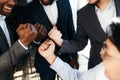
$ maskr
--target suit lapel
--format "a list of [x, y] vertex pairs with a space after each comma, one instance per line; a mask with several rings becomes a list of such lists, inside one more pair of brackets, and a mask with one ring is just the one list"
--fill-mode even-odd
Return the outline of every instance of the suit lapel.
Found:
[[5, 19], [6, 25], [10, 36], [11, 44], [11, 46], [14, 42], [14, 40], [12, 32], [6, 20]]
[[[101, 36], [104, 36], [106, 34], [102, 28], [99, 21], [95, 11], [95, 7], [93, 6], [91, 6], [91, 9], [88, 9], [89, 11], [88, 10], [89, 14], [92, 14], [87, 16], [89, 17], [87, 18], [90, 18], [90, 21], [93, 26], [94, 24], [93, 28], [95, 28], [96, 32], [100, 32]], [[92, 19], [94, 20], [91, 20]]]
[[[62, 10], [62, 6], [61, 5], [62, 5], [62, 1], [60, 0], [57, 1], [57, 8], [58, 8], [58, 19], [57, 19], [57, 22], [56, 25], [58, 27], [58, 29], [60, 29], [60, 27], [62, 27], [62, 25], [61, 22], [62, 20], [61, 21], [62, 17], [61, 16], [63, 16], [62, 14], [65, 12]], [[62, 10], [62, 11], [61, 10]], [[61, 13], [62, 12], [62, 13]]]
[[[68, 8], [66, 8], [67, 4], [66, 6], [65, 1], [61, 0], [57, 0], [58, 13], [58, 18], [56, 26], [57, 26], [59, 30], [62, 30], [64, 25], [63, 24], [66, 19], [66, 16], [68, 12], [67, 11], [69, 10], [65, 10]], [[64, 12], [63, 10], [64, 8]]]
[[[35, 11], [33, 12], [35, 12], [33, 16], [34, 16], [36, 21], [41, 23], [44, 23], [44, 27], [45, 25], [46, 27], [49, 31], [52, 27], [51, 28], [52, 25], [47, 16], [47, 15], [44, 10], [42, 6], [39, 2], [39, 0], [36, 0], [37, 4], [36, 2], [36, 8], [37, 12]], [[37, 1], [38, 1], [38, 2], [37, 3]], [[39, 9], [41, 10], [38, 10]], [[40, 21], [38, 21], [38, 20], [39, 20]]]
[[84, 12], [81, 11], [81, 17], [82, 18], [78, 17], [83, 20], [82, 21], [81, 26], [83, 24], [87, 33], [88, 34], [90, 35], [88, 36], [91, 40], [92, 42], [94, 39], [98, 41], [98, 42], [102, 42], [101, 43], [105, 41], [106, 37], [106, 34], [103, 30], [100, 24], [95, 11], [95, 7], [91, 5], [87, 4], [89, 5], [87, 5], [83, 8]]
[[5, 35], [1, 27], [0, 28], [0, 35], [5, 42], [7, 46], [9, 46]]
[[120, 0], [113, 0], [115, 1], [116, 13], [117, 16], [120, 16]]

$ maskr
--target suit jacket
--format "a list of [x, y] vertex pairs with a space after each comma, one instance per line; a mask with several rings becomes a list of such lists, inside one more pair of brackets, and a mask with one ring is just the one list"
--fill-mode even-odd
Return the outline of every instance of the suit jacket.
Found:
[[[73, 24], [72, 13], [70, 7], [69, 1], [67, 0], [57, 0], [58, 14], [58, 20], [56, 25], [63, 35], [62, 37], [65, 39], [69, 40], [74, 39], [75, 33]], [[44, 25], [47, 28], [48, 32], [52, 29], [53, 26], [49, 20], [42, 6], [39, 1], [40, 0], [35, 0], [33, 1], [25, 7], [25, 18], [27, 22], [29, 22], [33, 24], [37, 22]], [[36, 56], [35, 60], [35, 64], [37, 71], [44, 71], [41, 73], [45, 72], [48, 72], [49, 65], [42, 56], [37, 53]], [[76, 55], [78, 54], [74, 54], [72, 55]], [[47, 36], [46, 38], [48, 38]]]
[[[80, 10], [78, 11], [77, 16], [78, 14], [77, 23], [77, 31], [76, 40], [70, 41], [71, 42], [64, 40], [63, 42], [63, 46], [61, 48], [60, 52], [76, 52], [81, 50], [84, 49], [87, 44], [89, 38], [91, 43], [90, 53], [90, 57], [88, 67], [91, 68], [95, 66], [96, 65], [101, 62], [100, 54], [99, 53], [103, 44], [103, 43], [106, 39], [107, 37], [100, 24], [95, 11], [95, 6], [88, 4]], [[120, 16], [120, 0], [114, 0], [115, 2], [115, 4], [117, 16]]]
[[24, 54], [26, 54], [26, 51], [18, 42], [17, 40], [13, 45], [14, 40], [13, 39], [12, 33], [8, 25], [7, 25], [9, 33], [10, 33], [11, 42], [13, 46], [10, 48], [9, 47], [8, 42], [7, 44], [7, 40], [3, 31], [0, 26], [0, 46], [1, 44], [0, 49], [0, 80], [12, 80], [13, 74], [13, 69], [15, 65]]

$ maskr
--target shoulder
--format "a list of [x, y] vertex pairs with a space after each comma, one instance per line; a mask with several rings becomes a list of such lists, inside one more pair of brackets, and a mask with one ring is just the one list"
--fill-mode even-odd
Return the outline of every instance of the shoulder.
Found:
[[92, 11], [92, 14], [95, 10], [95, 6], [88, 4], [87, 3], [84, 7], [79, 10], [78, 9], [77, 15], [80, 16], [88, 15], [89, 14], [90, 15]]
[[94, 9], [94, 6], [89, 4], [90, 3], [87, 4], [82, 8], [79, 10], [78, 9], [78, 13], [87, 12], [92, 9]]
[[67, 4], [67, 5], [70, 4], [69, 1], [70, 0], [57, 0], [58, 3]]

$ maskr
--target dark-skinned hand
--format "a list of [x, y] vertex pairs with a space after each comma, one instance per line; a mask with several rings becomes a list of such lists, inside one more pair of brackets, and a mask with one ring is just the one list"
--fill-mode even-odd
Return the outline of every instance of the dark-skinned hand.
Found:
[[33, 40], [35, 40], [38, 34], [37, 30], [36, 29], [32, 24], [27, 23], [25, 24], [20, 24], [17, 29], [18, 30], [16, 30], [20, 40], [21, 41], [23, 45], [27, 47]]
[[47, 31], [46, 27], [41, 24], [37, 23], [35, 24], [34, 25], [34, 26], [36, 29], [38, 33], [38, 35], [35, 40], [35, 41], [39, 42], [40, 40], [45, 39], [46, 35], [47, 35]]

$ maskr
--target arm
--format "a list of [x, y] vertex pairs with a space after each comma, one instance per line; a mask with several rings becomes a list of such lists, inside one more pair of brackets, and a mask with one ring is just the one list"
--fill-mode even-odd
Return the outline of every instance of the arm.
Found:
[[28, 47], [29, 44], [35, 39], [37, 35], [37, 30], [36, 32], [35, 28], [33, 28], [31, 24], [20, 24], [17, 30], [17, 31], [19, 37], [19, 41], [21, 42], [16, 41], [13, 45], [14, 46], [10, 46], [12, 47], [10, 48], [5, 52], [1, 55], [0, 56], [0, 61], [1, 59], [0, 64], [1, 68], [0, 66], [0, 72], [7, 70], [14, 66], [20, 59], [21, 57], [25, 55], [27, 50], [23, 47]]
[[88, 70], [89, 71], [79, 72], [79, 70], [74, 69], [70, 67], [67, 63], [63, 62], [58, 56], [55, 61], [54, 60], [53, 64], [51, 64], [50, 68], [57, 72], [58, 75], [64, 80], [100, 80], [98, 79], [106, 80], [110, 80], [106, 77], [105, 73], [105, 69], [103, 64], [101, 63], [96, 66], [95, 67]]
[[[85, 22], [81, 19], [82, 17], [83, 16], [84, 16], [82, 12], [81, 11], [80, 9], [77, 14], [77, 29], [76, 33], [75, 38], [74, 40], [61, 40], [60, 36], [59, 38], [58, 35], [56, 36], [51, 34], [51, 35], [48, 36], [59, 45], [61, 46], [60, 52], [63, 53], [61, 52], [68, 53], [73, 53], [84, 49], [88, 42], [88, 39], [89, 37], [86, 31], [84, 30], [88, 28], [84, 27], [86, 26]], [[49, 32], [54, 34], [56, 32], [57, 33], [57, 31], [54, 32], [54, 30], [52, 30]], [[59, 43], [59, 40], [63, 41]]]
[[50, 68], [57, 72], [58, 75], [64, 80], [81, 80], [79, 79], [83, 80], [81, 78], [81, 74], [83, 74], [76, 69], [72, 69], [74, 68], [70, 67], [70, 65], [64, 62], [58, 57], [57, 57], [55, 61], [54, 60], [53, 64], [51, 64]]
[[57, 72], [60, 77], [64, 80], [78, 80], [78, 78], [79, 78], [81, 73], [79, 72], [75, 69], [71, 68], [68, 64], [64, 62], [54, 54], [55, 45], [52, 40], [47, 40], [42, 44], [41, 45], [38, 49], [40, 55], [44, 57], [48, 62], [48, 64], [49, 62], [51, 66], [50, 67]]
[[10, 49], [5, 52], [1, 55], [0, 56], [0, 72], [6, 71], [7, 70], [14, 66], [19, 60], [20, 58], [26, 54], [27, 50], [26, 50], [20, 45], [18, 41], [16, 41]]
[[80, 31], [79, 30], [81, 29], [78, 28], [76, 36], [77, 34], [77, 36], [75, 40], [69, 40], [71, 41], [67, 40], [64, 40], [60, 37], [62, 37], [62, 33], [55, 27], [54, 26], [48, 34], [49, 38], [51, 38], [57, 45], [61, 47], [59, 52], [63, 53], [61, 52], [68, 53], [72, 53], [77, 52], [83, 49], [87, 44], [87, 39], [89, 38], [85, 38], [81, 37], [81, 38], [79, 37], [83, 35], [80, 35]]

